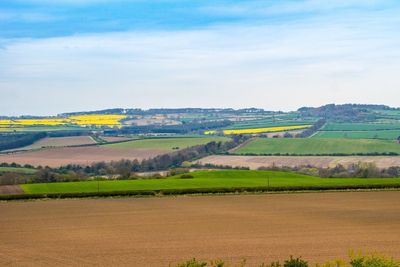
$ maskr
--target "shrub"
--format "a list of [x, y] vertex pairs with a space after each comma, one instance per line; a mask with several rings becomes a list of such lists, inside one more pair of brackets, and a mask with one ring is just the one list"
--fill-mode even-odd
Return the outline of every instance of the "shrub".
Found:
[[187, 168], [174, 168], [170, 170], [169, 175], [174, 176], [176, 175], [188, 173], [191, 170]]
[[291, 256], [290, 255], [290, 259], [285, 261], [283, 266], [286, 267], [308, 267], [308, 263], [305, 261], [300, 258], [302, 257], [294, 258]]
[[395, 261], [391, 258], [386, 257], [382, 255], [377, 255], [373, 254], [363, 255], [360, 253], [356, 254], [351, 252], [350, 257], [350, 266], [355, 267], [400, 267], [400, 263]]
[[185, 262], [186, 263], [182, 263], [175, 266], [177, 267], [203, 267], [207, 266], [207, 263], [206, 262], [198, 261], [194, 258], [190, 260]]
[[182, 179], [190, 179], [194, 178], [194, 176], [190, 174], [184, 174], [179, 177]]

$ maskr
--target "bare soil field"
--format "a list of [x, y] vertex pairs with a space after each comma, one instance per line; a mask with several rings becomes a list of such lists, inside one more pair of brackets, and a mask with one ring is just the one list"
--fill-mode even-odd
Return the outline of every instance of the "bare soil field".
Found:
[[96, 142], [89, 136], [72, 136], [70, 137], [50, 137], [42, 139], [38, 141], [31, 145], [23, 147], [16, 149], [14, 149], [14, 151], [21, 150], [28, 150], [44, 148], [51, 147], [57, 147], [74, 146], [81, 145], [96, 144]]
[[90, 146], [86, 147], [66, 147], [46, 149], [34, 151], [21, 152], [17, 152], [10, 154], [0, 154], [0, 162], [24, 164], [29, 164], [35, 166], [43, 166], [58, 167], [64, 165], [71, 164], [88, 165], [94, 162], [118, 160], [122, 159], [141, 160], [153, 157], [162, 154], [171, 152], [167, 150], [145, 149], [136, 148], [132, 149], [116, 149], [111, 147], [101, 146]]
[[377, 251], [400, 259], [400, 192], [344, 192], [338, 193], [284, 194], [227, 196], [142, 198], [62, 200], [21, 202], [0, 202], [0, 266], [164, 266], [194, 257], [201, 259], [216, 259], [220, 258], [237, 263], [245, 257], [249, 266], [256, 266], [259, 262], [286, 259], [289, 255], [300, 256], [313, 263], [346, 256], [351, 248], [367, 251]]
[[236, 156], [214, 155], [201, 159], [196, 162], [203, 164], [207, 164], [224, 165], [236, 167], [248, 167], [251, 169], [256, 169], [260, 167], [283, 166], [287, 166], [291, 167], [309, 165], [317, 167], [334, 167], [339, 164], [346, 166], [360, 162], [369, 162], [374, 163], [381, 168], [387, 168], [393, 166], [400, 166], [400, 157], [390, 156], [347, 156], [340, 157], [334, 156]]

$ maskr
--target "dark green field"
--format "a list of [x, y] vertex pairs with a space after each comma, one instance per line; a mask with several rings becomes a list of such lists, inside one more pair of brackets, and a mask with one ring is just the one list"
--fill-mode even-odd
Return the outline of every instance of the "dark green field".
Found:
[[359, 139], [311, 138], [280, 138], [276, 139], [268, 138], [257, 138], [246, 145], [238, 149], [234, 154], [285, 154], [308, 155], [315, 155], [350, 154], [393, 153], [400, 153], [400, 144], [394, 141], [380, 140]]
[[201, 171], [190, 173], [194, 178], [182, 179], [180, 175], [162, 179], [123, 180], [113, 181], [90, 181], [80, 182], [58, 183], [27, 184], [21, 185], [24, 192], [30, 194], [70, 193], [110, 192], [123, 191], [146, 190], [179, 189], [188, 189], [241, 188], [264, 187], [269, 186], [271, 189], [277, 187], [290, 189], [292, 187], [311, 187], [316, 186], [320, 187], [355, 186], [400, 185], [400, 178], [370, 178], [366, 179], [362, 178], [322, 178], [286, 172], [260, 171], [236, 170], [226, 170], [222, 171]]

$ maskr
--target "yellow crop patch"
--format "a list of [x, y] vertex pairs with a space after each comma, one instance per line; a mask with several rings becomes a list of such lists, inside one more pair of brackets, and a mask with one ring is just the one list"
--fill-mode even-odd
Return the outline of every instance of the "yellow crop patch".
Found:
[[102, 126], [119, 126], [122, 124], [119, 122], [127, 116], [123, 115], [81, 115], [79, 116], [72, 116], [68, 118], [71, 122], [71, 123], [83, 126], [89, 125]]
[[[222, 130], [223, 134], [227, 135], [238, 134], [253, 134], [260, 133], [275, 132], [279, 132], [292, 130], [303, 129], [311, 127], [311, 125], [297, 125], [293, 126], [286, 126], [272, 127], [260, 128], [240, 129], [226, 130]], [[215, 134], [218, 132], [216, 131], [207, 131], [203, 133], [206, 134]]]
[[120, 121], [127, 117], [124, 115], [96, 115], [88, 115], [72, 116], [64, 118], [54, 118], [32, 119], [27, 119], [5, 120], [0, 120], [0, 127], [4, 128], [9, 127], [39, 126], [59, 126], [63, 125], [96, 126], [107, 126], [111, 127], [116, 126], [122, 126]]

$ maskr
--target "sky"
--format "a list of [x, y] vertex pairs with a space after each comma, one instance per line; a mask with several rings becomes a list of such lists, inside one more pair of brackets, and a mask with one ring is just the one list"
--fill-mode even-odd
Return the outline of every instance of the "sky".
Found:
[[400, 0], [239, 0], [58, 0], [0, 0], [0, 115], [53, 115], [66, 112], [115, 108], [230, 107], [234, 108], [255, 107], [270, 110], [295, 110], [303, 106], [318, 106], [330, 103], [371, 103], [400, 107]]

